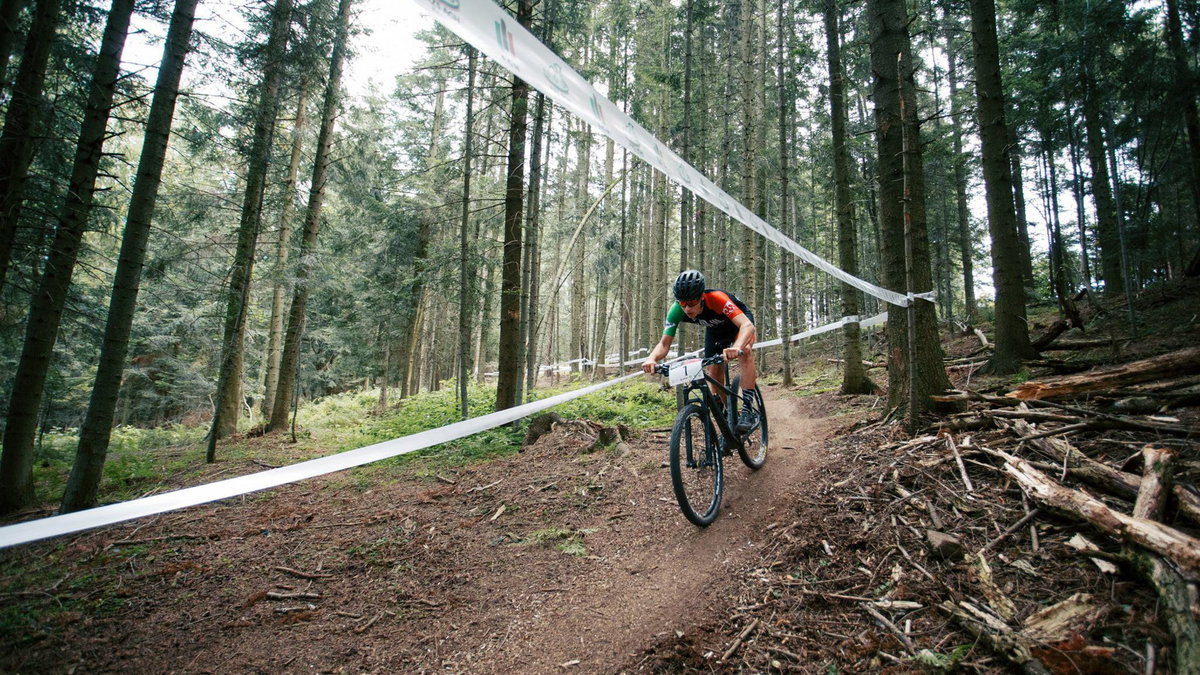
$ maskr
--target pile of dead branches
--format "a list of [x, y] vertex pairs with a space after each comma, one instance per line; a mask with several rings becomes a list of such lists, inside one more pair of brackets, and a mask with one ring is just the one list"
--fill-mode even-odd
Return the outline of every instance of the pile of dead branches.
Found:
[[1197, 584], [1200, 579], [1200, 498], [1193, 486], [1200, 456], [1200, 429], [1156, 411], [1150, 415], [1104, 412], [1084, 403], [1068, 405], [959, 391], [950, 397], [969, 401], [971, 409], [915, 438], [905, 438], [897, 426], [879, 423], [841, 438], [819, 481], [828, 486], [822, 494], [798, 506], [794, 522], [767, 524], [775, 535], [761, 568], [748, 575], [741, 601], [723, 625], [710, 628], [719, 639], [677, 641], [655, 647], [665, 669], [776, 672], [792, 669], [873, 672], [891, 665], [903, 669], [1048, 672], [1197, 672], [1200, 667]]

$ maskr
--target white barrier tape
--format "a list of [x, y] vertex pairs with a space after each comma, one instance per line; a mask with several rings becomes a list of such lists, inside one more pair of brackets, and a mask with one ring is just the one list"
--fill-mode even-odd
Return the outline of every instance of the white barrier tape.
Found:
[[[848, 316], [829, 324], [792, 335], [789, 341], [794, 342], [806, 338], [833, 331], [849, 323], [859, 323], [861, 327], [871, 327], [885, 322], [888, 314], [884, 312], [861, 322], [861, 317], [855, 316]], [[782, 337], [772, 340], [755, 344], [754, 348], [782, 345]]]
[[[864, 320], [857, 316], [848, 316], [829, 324], [792, 335], [789, 341], [794, 342], [810, 337], [835, 330], [848, 323], [859, 323], [862, 328], [872, 327], [886, 322], [888, 314], [884, 312]], [[753, 344], [751, 349], [759, 349], [767, 347], [782, 345], [782, 337], [771, 340]], [[639, 365], [644, 362], [643, 358], [626, 362], [622, 365], [626, 366], [633, 365]], [[618, 364], [598, 364], [603, 368], [618, 368]], [[693, 356], [701, 353], [697, 351], [685, 356]], [[685, 357], [678, 357], [674, 360]]]
[[751, 212], [662, 143], [600, 93], [587, 81], [517, 22], [514, 17], [489, 0], [411, 0], [429, 12], [435, 19], [486, 55], [655, 168], [744, 225], [826, 273], [871, 295], [897, 306], [907, 306], [910, 300], [906, 295], [885, 289], [845, 272], [792, 240]]
[[256, 473], [116, 504], [0, 527], [0, 549], [48, 538], [82, 531], [263, 490], [401, 455], [442, 444], [506, 424], [534, 413], [583, 396], [641, 375], [640, 371], [619, 378], [523, 405], [430, 430], [333, 455]]

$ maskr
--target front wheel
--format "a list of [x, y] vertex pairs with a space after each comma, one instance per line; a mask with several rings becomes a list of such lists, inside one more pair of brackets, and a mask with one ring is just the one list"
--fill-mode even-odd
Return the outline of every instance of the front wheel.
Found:
[[689, 403], [681, 411], [676, 419], [671, 435], [669, 456], [672, 482], [677, 501], [685, 517], [694, 524], [702, 527], [711, 524], [718, 514], [723, 490], [723, 465], [717, 442], [717, 434], [704, 409], [698, 403]]
[[756, 386], [753, 392], [754, 404], [752, 408], [757, 416], [756, 425], [742, 437], [742, 441], [738, 449], [741, 458], [745, 465], [754, 470], [761, 468], [765, 464], [768, 448], [768, 424], [767, 415], [760, 389]]

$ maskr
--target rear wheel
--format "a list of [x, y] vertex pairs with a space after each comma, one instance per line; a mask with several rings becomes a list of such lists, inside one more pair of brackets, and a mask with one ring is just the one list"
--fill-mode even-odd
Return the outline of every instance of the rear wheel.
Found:
[[742, 436], [742, 442], [739, 447], [739, 454], [744, 464], [752, 469], [757, 470], [764, 465], [768, 448], [768, 423], [767, 416], [760, 390], [756, 387], [753, 391], [754, 404], [751, 409], [756, 413], [757, 419], [756, 424], [746, 435]]
[[723, 470], [722, 459], [717, 446], [717, 434], [704, 409], [698, 403], [689, 403], [682, 410], [676, 420], [671, 434], [669, 458], [673, 488], [681, 510], [687, 519], [698, 526], [706, 526], [714, 521], [719, 511], [723, 488]]

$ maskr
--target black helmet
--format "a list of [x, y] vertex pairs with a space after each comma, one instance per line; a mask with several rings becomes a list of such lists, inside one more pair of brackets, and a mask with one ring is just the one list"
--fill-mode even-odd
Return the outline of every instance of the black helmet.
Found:
[[674, 296], [677, 301], [682, 301], [699, 299], [702, 295], [705, 289], [705, 280], [703, 274], [697, 270], [686, 270], [679, 274], [673, 285], [673, 292]]

